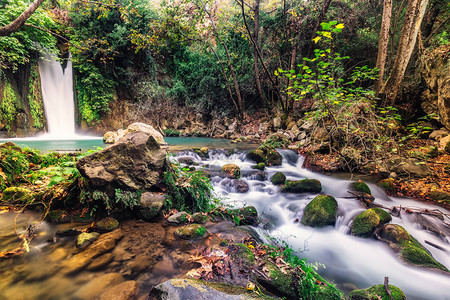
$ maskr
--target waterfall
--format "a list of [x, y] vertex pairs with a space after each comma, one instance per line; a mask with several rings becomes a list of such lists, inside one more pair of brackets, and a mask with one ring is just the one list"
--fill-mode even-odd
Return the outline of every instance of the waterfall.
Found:
[[48, 129], [48, 137], [56, 139], [69, 139], [75, 137], [75, 117], [74, 104], [72, 66], [70, 59], [67, 62], [65, 69], [57, 59], [56, 55], [47, 52], [39, 59], [39, 69], [41, 80], [41, 84], [44, 106]]

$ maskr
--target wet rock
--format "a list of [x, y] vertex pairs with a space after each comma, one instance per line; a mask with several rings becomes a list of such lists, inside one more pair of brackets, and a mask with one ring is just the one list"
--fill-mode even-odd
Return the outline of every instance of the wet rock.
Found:
[[250, 167], [253, 169], [257, 169], [263, 171], [264, 171], [265, 167], [265, 163], [264, 162], [260, 162], [262, 163], [258, 163], [257, 165]]
[[267, 174], [265, 172], [261, 171], [251, 171], [253, 172], [248, 172], [243, 176], [246, 178], [251, 180], [264, 181], [265, 181], [266, 177]]
[[403, 176], [409, 176], [419, 178], [425, 177], [431, 173], [430, 169], [426, 163], [415, 158], [405, 158], [398, 156], [394, 156], [387, 160], [386, 165], [389, 172], [394, 172], [398, 174], [396, 175]]
[[247, 158], [256, 162], [257, 163], [265, 163], [266, 166], [270, 166], [281, 165], [282, 163], [282, 156], [273, 148], [264, 145], [260, 145], [257, 149], [251, 151], [247, 154]]
[[96, 277], [80, 288], [74, 295], [74, 299], [94, 299], [101, 294], [104, 290], [108, 288], [119, 284], [124, 281], [123, 276], [118, 273], [108, 273], [103, 275]]
[[150, 189], [160, 182], [162, 170], [165, 164], [165, 160], [166, 152], [161, 149], [159, 145], [152, 136], [143, 132], [134, 132], [126, 135], [113, 145], [101, 151], [82, 158], [75, 164], [83, 177], [87, 178], [90, 184], [95, 188], [107, 191], [114, 191], [115, 188], [121, 188], [129, 190]]
[[381, 181], [380, 182], [381, 187], [387, 192], [391, 193], [395, 193], [396, 191], [396, 187], [394, 181], [394, 179], [390, 178], [389, 178]]
[[272, 184], [277, 185], [281, 185], [285, 183], [286, 179], [286, 177], [284, 173], [281, 172], [277, 172], [272, 176], [271, 180]]
[[368, 185], [364, 182], [360, 180], [353, 182], [349, 185], [350, 190], [365, 193], [371, 195], [371, 191]]
[[137, 282], [135, 281], [125, 281], [109, 289], [100, 296], [100, 300], [131, 300], [136, 299], [138, 288]]
[[106, 217], [97, 222], [95, 222], [94, 226], [96, 230], [102, 233], [109, 232], [115, 230], [119, 226], [119, 222], [115, 219], [110, 217]]
[[188, 214], [185, 212], [177, 212], [177, 213], [173, 215], [168, 218], [167, 217], [167, 221], [170, 223], [177, 224], [184, 224], [188, 222]]
[[129, 125], [126, 130], [120, 129], [116, 132], [111, 131], [106, 133], [103, 138], [104, 144], [112, 144], [116, 143], [123, 137], [128, 134], [136, 132], [143, 132], [151, 136], [161, 145], [166, 144], [163, 135], [157, 131], [150, 125], [145, 124], [136, 122]]
[[301, 179], [303, 180], [295, 181], [287, 181], [285, 182], [285, 186], [282, 187], [281, 192], [288, 193], [319, 193], [322, 189], [322, 187], [320, 181], [316, 179]]
[[203, 225], [197, 224], [190, 224], [185, 226], [177, 228], [174, 232], [175, 236], [176, 236], [183, 239], [196, 239], [201, 238], [208, 234], [207, 230], [206, 229]]
[[155, 218], [161, 211], [164, 205], [166, 194], [161, 194], [149, 192], [146, 192], [141, 195], [139, 202], [140, 203], [137, 209], [138, 218], [139, 217], [145, 220], [149, 221]]
[[363, 237], [371, 237], [374, 233], [376, 228], [390, 222], [392, 219], [391, 215], [385, 211], [379, 208], [370, 208], [357, 216], [354, 220], [352, 225], [351, 232], [352, 235]]
[[199, 213], [194, 213], [192, 216], [194, 223], [201, 224], [205, 224], [208, 219], [208, 215], [205, 213], [197, 212]]
[[284, 133], [279, 132], [275, 133], [274, 133], [268, 136], [264, 143], [276, 148], [286, 148], [291, 142], [291, 138], [288, 133]]
[[99, 233], [95, 232], [90, 233], [84, 232], [79, 235], [78, 236], [75, 243], [76, 243], [76, 247], [82, 249], [93, 243], [96, 239], [97, 240], [100, 235]]
[[256, 208], [253, 206], [245, 206], [245, 207], [237, 209], [230, 210], [231, 213], [239, 218], [239, 225], [256, 225], [258, 222], [258, 214]]
[[179, 163], [180, 163], [188, 165], [194, 165], [194, 162], [192, 158], [190, 157], [178, 157], [177, 159]]
[[243, 193], [244, 193], [248, 192], [249, 188], [249, 186], [245, 181], [237, 179], [226, 179], [221, 182], [221, 185], [225, 186], [229, 186], [232, 192]]
[[0, 201], [0, 202], [15, 203], [27, 203], [33, 200], [33, 193], [29, 190], [24, 188], [18, 187], [8, 187], [3, 191], [3, 195]]
[[220, 169], [224, 172], [229, 175], [229, 178], [236, 179], [240, 177], [241, 175], [241, 171], [239, 166], [235, 164], [226, 164]]
[[87, 270], [92, 271], [94, 271], [102, 268], [110, 263], [113, 259], [113, 255], [110, 253], [106, 253], [96, 258], [88, 265]]
[[204, 159], [208, 158], [208, 149], [209, 151], [208, 147], [201, 147], [203, 148], [198, 149], [200, 148], [194, 148], [193, 151], [202, 158]]
[[81, 231], [77, 229], [69, 228], [70, 229], [60, 230], [56, 231], [55, 235], [58, 236], [64, 237], [71, 236], [76, 236], [82, 233]]
[[377, 237], [381, 240], [387, 242], [399, 255], [401, 259], [405, 262], [413, 265], [443, 270], [448, 272], [448, 269], [434, 259], [429, 251], [425, 248], [401, 226], [396, 224], [385, 224], [379, 231]]
[[388, 285], [389, 290], [391, 293], [392, 299], [387, 292], [384, 285], [381, 284], [379, 285], [372, 286], [366, 289], [354, 290], [349, 293], [349, 300], [363, 300], [382, 299], [405, 300], [406, 298], [402, 290], [397, 287], [392, 285]]
[[151, 292], [152, 299], [163, 300], [174, 299], [172, 300], [180, 299], [178, 300], [185, 299], [208, 300], [216, 299], [227, 300], [255, 300], [260, 298], [252, 297], [246, 289], [242, 287], [204, 281], [191, 279], [171, 279], [154, 287]]
[[334, 225], [336, 221], [337, 210], [338, 204], [334, 197], [327, 195], [318, 195], [305, 207], [304, 214], [301, 221], [302, 224], [307, 226], [314, 227], [323, 227], [329, 225]]

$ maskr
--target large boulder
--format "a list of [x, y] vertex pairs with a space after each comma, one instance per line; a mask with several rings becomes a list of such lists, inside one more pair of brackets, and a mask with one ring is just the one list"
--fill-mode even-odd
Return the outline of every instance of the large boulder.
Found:
[[150, 221], [158, 215], [161, 211], [164, 205], [166, 194], [161, 194], [149, 192], [146, 192], [141, 195], [139, 202], [139, 205], [137, 211], [138, 216], [144, 220]]
[[256, 149], [251, 151], [247, 154], [247, 158], [254, 161], [259, 164], [259, 163], [263, 163], [267, 166], [271, 166], [280, 165], [282, 164], [282, 156], [273, 148], [265, 145], [261, 145]]
[[307, 226], [314, 227], [323, 227], [329, 225], [334, 225], [336, 221], [337, 211], [338, 204], [334, 197], [327, 195], [318, 195], [305, 207], [304, 214], [301, 221], [302, 224]]
[[82, 158], [76, 163], [76, 167], [95, 189], [112, 191], [116, 188], [121, 188], [127, 190], [136, 190], [141, 189], [148, 190], [154, 188], [160, 181], [162, 172], [165, 165], [166, 152], [160, 148], [153, 136], [143, 132], [134, 132], [123, 137], [118, 142], [103, 150]]
[[383, 284], [372, 286], [366, 289], [356, 290], [351, 291], [349, 295], [349, 300], [365, 300], [380, 299], [405, 300], [406, 298], [402, 290], [397, 287], [392, 285], [388, 285], [388, 288], [391, 294], [391, 297], [387, 292], [384, 285]]
[[382, 209], [378, 208], [370, 208], [360, 214], [354, 219], [351, 230], [351, 234], [356, 236], [365, 237], [371, 237], [374, 233], [376, 228], [381, 226], [391, 221], [392, 219], [391, 215]]
[[152, 136], [160, 145], [166, 144], [163, 135], [152, 127], [153, 126], [146, 124], [137, 122], [129, 125], [126, 130], [120, 129], [117, 131], [112, 131], [108, 132], [104, 135], [103, 140], [105, 144], [113, 144], [119, 141], [120, 139], [128, 134], [136, 132], [143, 132], [148, 134]]
[[284, 173], [282, 172], [277, 172], [272, 176], [271, 180], [272, 184], [277, 185], [281, 185], [285, 183], [286, 179], [286, 177]]
[[241, 175], [241, 171], [239, 166], [235, 164], [230, 163], [225, 165], [221, 168], [222, 171], [229, 175], [229, 178], [236, 179], [240, 177]]
[[353, 182], [349, 185], [350, 190], [365, 193], [371, 195], [371, 191], [368, 185], [364, 182], [360, 180]]
[[380, 230], [378, 234], [379, 239], [388, 243], [399, 255], [402, 260], [407, 263], [418, 266], [439, 269], [448, 272], [448, 269], [443, 265], [434, 259], [429, 251], [424, 247], [401, 226], [396, 224], [385, 224]]
[[386, 163], [388, 169], [390, 173], [395, 172], [399, 176], [405, 176], [419, 178], [425, 177], [431, 173], [431, 171], [429, 167], [426, 163], [419, 160], [415, 158], [404, 158], [396, 155], [388, 159]]
[[303, 180], [293, 181], [287, 181], [285, 182], [285, 186], [282, 187], [281, 192], [288, 193], [320, 193], [322, 189], [322, 187], [320, 181], [316, 179], [301, 179]]

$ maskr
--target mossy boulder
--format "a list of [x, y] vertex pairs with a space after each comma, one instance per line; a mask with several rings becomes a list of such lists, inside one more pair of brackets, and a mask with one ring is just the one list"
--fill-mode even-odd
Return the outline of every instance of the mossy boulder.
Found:
[[299, 288], [300, 286], [298, 282], [294, 272], [282, 272], [275, 264], [268, 260], [265, 260], [264, 263], [265, 276], [260, 276], [257, 273], [257, 279], [260, 284], [269, 291], [277, 295], [284, 297], [288, 299], [299, 299]]
[[199, 213], [194, 213], [192, 216], [193, 222], [199, 224], [205, 224], [209, 217], [206, 213], [197, 212]]
[[135, 211], [138, 217], [144, 220], [149, 221], [153, 220], [157, 216], [159, 215], [164, 205], [165, 200], [166, 196], [165, 194], [154, 193], [150, 192], [144, 192], [140, 197], [139, 201], [139, 205]]
[[264, 171], [265, 167], [266, 166], [264, 162], [262, 162], [258, 163], [258, 164], [251, 167], [253, 169], [257, 169], [263, 171]]
[[75, 243], [77, 248], [83, 249], [85, 248], [99, 238], [100, 234], [96, 232], [89, 233], [85, 232], [84, 232], [77, 236]]
[[401, 226], [396, 224], [385, 224], [380, 230], [378, 234], [379, 239], [389, 243], [390, 247], [399, 253], [400, 258], [407, 263], [418, 266], [432, 268], [436, 268], [448, 272], [448, 269], [443, 265], [434, 259], [429, 251], [424, 247]]
[[256, 260], [254, 255], [250, 248], [246, 245], [241, 243], [240, 243], [233, 245], [231, 248], [231, 255], [233, 258], [233, 260], [239, 260], [246, 265], [250, 266], [255, 264]]
[[288, 193], [317, 193], [321, 192], [322, 188], [320, 181], [316, 179], [301, 179], [303, 180], [295, 181], [287, 181], [285, 182], [285, 186], [282, 187], [281, 192]]
[[394, 179], [390, 178], [389, 178], [382, 180], [380, 183], [381, 187], [387, 192], [392, 194], [396, 192], [396, 187], [394, 181]]
[[114, 230], [119, 226], [119, 222], [115, 219], [111, 217], [107, 217], [102, 219], [97, 222], [95, 222], [95, 229], [99, 231], [100, 232], [109, 232]]
[[277, 172], [272, 176], [271, 181], [274, 185], [281, 185], [285, 183], [286, 179], [286, 177], [284, 173], [280, 172]]
[[282, 163], [282, 156], [274, 148], [264, 145], [262, 145], [256, 149], [251, 151], [247, 154], [247, 158], [256, 162], [257, 163], [265, 163], [266, 166], [272, 166], [281, 165]]
[[374, 233], [376, 228], [390, 222], [392, 219], [391, 215], [382, 209], [378, 208], [370, 208], [360, 214], [354, 219], [351, 230], [351, 234], [356, 236], [365, 237], [371, 237]]
[[196, 239], [201, 238], [208, 234], [208, 232], [204, 226], [199, 224], [190, 224], [185, 226], [177, 228], [174, 233], [177, 237], [184, 239]]
[[228, 175], [229, 175], [230, 178], [235, 179], [239, 178], [241, 175], [241, 171], [239, 166], [235, 164], [226, 164], [220, 169], [224, 172]]
[[305, 207], [304, 214], [301, 221], [302, 224], [307, 226], [314, 227], [323, 227], [329, 225], [334, 225], [336, 221], [337, 210], [338, 204], [334, 197], [327, 195], [318, 195]]
[[34, 199], [33, 194], [30, 190], [24, 188], [18, 187], [8, 187], [3, 191], [3, 195], [1, 199], [1, 202], [15, 203], [21, 203], [25, 204], [30, 202]]
[[428, 193], [427, 197], [436, 202], [448, 205], [450, 205], [450, 193], [442, 191], [430, 191], [432, 192]]
[[201, 148], [193, 148], [193, 151], [200, 156], [200, 157], [205, 159], [208, 158], [208, 149], [207, 147], [203, 147]]
[[177, 212], [176, 214], [172, 215], [171, 216], [167, 218], [167, 220], [169, 223], [180, 224], [184, 224], [188, 222], [188, 217], [189, 215], [185, 212]]
[[256, 208], [253, 206], [245, 206], [245, 207], [237, 209], [230, 210], [230, 212], [235, 222], [238, 218], [239, 219], [238, 223], [240, 224], [238, 225], [256, 225], [258, 222], [258, 214]]
[[350, 184], [350, 189], [354, 191], [361, 192], [371, 195], [371, 191], [369, 187], [365, 182], [359, 180], [351, 183]]
[[[349, 295], [349, 300], [370, 300], [374, 299], [391, 300], [391, 298], [385, 288], [383, 284], [372, 286], [366, 289], [356, 290], [351, 291]], [[389, 290], [392, 296], [392, 299], [397, 300], [405, 300], [406, 298], [402, 290], [397, 287], [393, 285], [388, 285]]]

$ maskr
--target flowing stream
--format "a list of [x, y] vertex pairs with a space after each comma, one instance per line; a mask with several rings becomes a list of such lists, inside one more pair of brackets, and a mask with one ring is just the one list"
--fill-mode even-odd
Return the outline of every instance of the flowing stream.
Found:
[[[349, 235], [352, 219], [365, 210], [359, 201], [348, 197], [349, 180], [315, 173], [302, 168], [303, 158], [290, 150], [279, 150], [283, 157], [283, 164], [279, 166], [266, 168], [267, 178], [263, 180], [257, 176], [252, 168], [254, 162], [246, 160], [244, 151], [227, 156], [225, 151], [210, 151], [210, 159], [204, 162], [197, 154], [190, 152], [178, 153], [179, 157], [189, 157], [201, 166], [206, 166], [208, 170], [217, 171], [225, 164], [232, 163], [239, 165], [243, 174], [243, 179], [249, 186], [249, 192], [239, 194], [227, 178], [212, 177], [215, 192], [228, 204], [238, 207], [245, 205], [254, 205], [265, 222], [258, 229], [263, 240], [267, 233], [281, 241], [285, 241], [294, 248], [301, 257], [306, 257], [309, 263], [319, 263], [319, 273], [332, 282], [337, 283], [339, 288], [347, 291], [356, 288], [366, 288], [372, 285], [383, 283], [385, 277], [389, 277], [390, 283], [402, 289], [409, 299], [450, 299], [450, 275], [440, 271], [434, 271], [406, 265], [399, 260], [394, 252], [386, 243], [372, 239], [360, 238]], [[302, 218], [304, 207], [317, 195], [311, 194], [299, 194], [281, 193], [279, 187], [275, 186], [268, 180], [278, 170], [286, 174], [288, 180], [297, 180], [305, 178], [314, 178], [321, 181], [323, 188], [322, 193], [334, 196], [338, 203], [338, 218], [335, 227], [313, 228], [302, 225], [298, 220]], [[401, 225], [424, 246], [430, 251], [436, 260], [450, 268], [450, 227], [435, 217], [403, 213], [399, 217], [394, 216], [391, 223]], [[446, 214], [450, 212], [440, 207], [411, 199], [390, 197], [374, 184], [369, 184], [376, 203], [390, 207], [399, 205], [416, 208], [438, 209]], [[438, 236], [426, 230], [422, 225], [425, 221], [442, 233]], [[441, 249], [430, 246], [425, 241], [431, 242]]]

